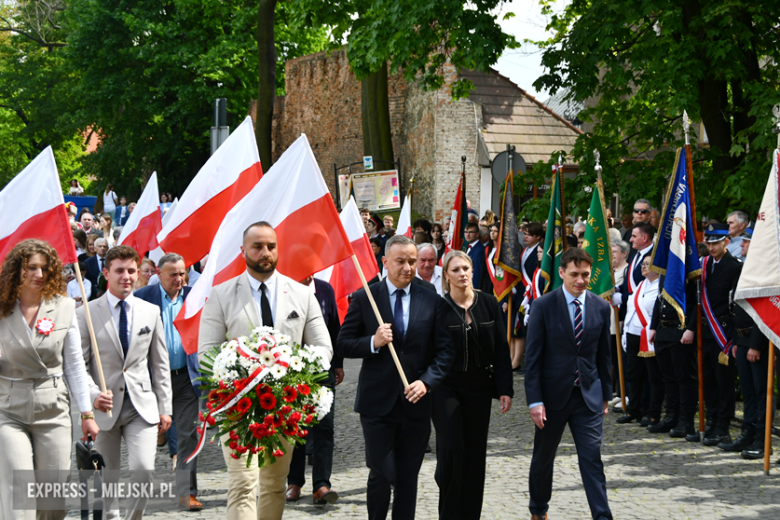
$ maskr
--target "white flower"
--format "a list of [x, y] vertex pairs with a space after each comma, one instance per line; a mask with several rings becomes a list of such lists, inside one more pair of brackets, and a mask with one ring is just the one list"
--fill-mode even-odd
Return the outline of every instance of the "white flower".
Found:
[[239, 344], [237, 340], [234, 339], [234, 340], [229, 341], [226, 346], [225, 349], [228, 349], [235, 350]]
[[333, 393], [327, 387], [321, 387], [314, 396], [315, 406], [318, 420], [322, 420], [330, 411], [334, 400]]
[[296, 356], [292, 356], [289, 362], [290, 368], [296, 371], [300, 372], [304, 367], [303, 363], [300, 357]]
[[273, 366], [275, 363], [275, 358], [271, 352], [267, 351], [266, 351], [261, 354], [260, 355], [260, 362], [266, 366], [269, 367]]
[[278, 365], [274, 365], [271, 369], [271, 374], [276, 380], [280, 379], [286, 375], [287, 371], [287, 369], [282, 366], [277, 364]]
[[281, 345], [283, 346], [279, 346], [276, 350], [278, 350], [280, 354], [284, 355], [285, 356], [289, 356], [291, 353], [291, 349], [286, 345]]

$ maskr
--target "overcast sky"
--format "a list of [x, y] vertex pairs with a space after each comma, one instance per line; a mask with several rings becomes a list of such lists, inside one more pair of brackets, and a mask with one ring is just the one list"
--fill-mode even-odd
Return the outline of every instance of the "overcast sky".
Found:
[[[537, 92], [532, 85], [535, 80], [545, 72], [541, 64], [541, 51], [532, 44], [524, 43], [521, 49], [507, 50], [502, 56], [494, 67], [502, 74], [542, 102], [549, 98], [548, 92]], [[539, 40], [545, 39], [551, 35], [545, 29], [548, 22], [547, 18], [541, 14], [541, 7], [538, 0], [514, 0], [504, 6], [503, 12], [515, 12], [515, 17], [501, 22], [504, 31], [515, 36], [518, 42], [523, 42], [524, 39]], [[561, 10], [569, 2], [566, 0], [558, 0], [555, 10]]]

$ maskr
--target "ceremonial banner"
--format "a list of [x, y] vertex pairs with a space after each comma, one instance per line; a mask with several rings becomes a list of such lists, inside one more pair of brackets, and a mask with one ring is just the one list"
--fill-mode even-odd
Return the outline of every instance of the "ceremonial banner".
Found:
[[468, 221], [468, 216], [465, 192], [465, 173], [462, 173], [460, 182], [457, 189], [452, 212], [448, 233], [448, 238], [443, 257], [451, 250], [460, 250], [463, 248], [465, 227]]
[[[171, 220], [175, 210], [178, 204], [178, 198], [175, 198], [169, 207], [167, 212], [162, 217], [161, 221], [163, 229], [168, 225]], [[157, 265], [160, 259], [166, 253], [159, 247], [149, 252], [149, 258]]]
[[[373, 279], [379, 272], [374, 253], [354, 199], [351, 197], [340, 214], [340, 219], [354, 252], [358, 259], [364, 276], [367, 281]], [[338, 309], [340, 321], [343, 323], [348, 307], [348, 296], [362, 287], [362, 282], [351, 257], [341, 261], [330, 267], [315, 274], [315, 278], [328, 282], [333, 286]]]
[[614, 285], [612, 262], [612, 254], [609, 236], [609, 227], [607, 223], [602, 181], [598, 179], [594, 187], [592, 200], [587, 219], [583, 242], [583, 248], [593, 259], [591, 278], [587, 289], [604, 298], [609, 298], [614, 292]]
[[64, 199], [56, 164], [52, 150], [50, 146], [46, 148], [0, 191], [0, 207], [3, 211], [3, 217], [0, 221], [0, 264], [4, 260], [9, 251], [22, 240], [34, 238], [46, 241], [54, 248], [63, 264], [70, 264], [78, 261], [69, 220], [64, 205]]
[[505, 183], [504, 198], [501, 208], [499, 239], [493, 259], [495, 267], [495, 278], [493, 279], [494, 293], [498, 301], [503, 298], [522, 280], [521, 267], [521, 247], [519, 243], [516, 217], [513, 205], [513, 171], [509, 170]]
[[253, 189], [263, 175], [251, 118], [247, 117], [244, 121], [213, 154], [191, 182], [181, 197], [176, 211], [169, 225], [164, 228], [157, 237], [161, 248], [167, 253], [177, 253], [183, 256], [187, 267], [201, 260], [209, 251], [219, 226], [229, 211]]
[[776, 149], [773, 153], [773, 164], [758, 215], [751, 242], [749, 253], [745, 261], [734, 297], [735, 301], [744, 308], [764, 334], [776, 345], [780, 345], [780, 218], [778, 211], [780, 200], [778, 193], [778, 161], [780, 157], [780, 151]]
[[403, 205], [400, 212], [398, 224], [396, 230], [396, 234], [405, 236], [409, 238], [413, 238], [413, 232], [411, 218], [411, 203], [410, 205], [411, 197], [410, 198], [411, 189], [404, 199]]
[[154, 172], [148, 181], [144, 190], [128, 220], [123, 228], [117, 244], [130, 246], [137, 251], [140, 257], [144, 257], [147, 252], [155, 250], [158, 246], [157, 236], [162, 229], [162, 220], [159, 203], [159, 195], [156, 171]]
[[560, 190], [560, 181], [561, 175], [558, 168], [554, 167], [551, 191], [551, 204], [547, 224], [541, 266], [541, 276], [546, 280], [545, 293], [556, 289], [562, 285], [559, 270], [561, 257], [564, 250], [564, 243], [563, 238], [564, 232], [562, 210], [562, 202]]
[[674, 170], [666, 194], [658, 232], [656, 236], [651, 263], [651, 269], [665, 276], [663, 289], [661, 295], [677, 312], [681, 323], [686, 323], [686, 298], [685, 285], [686, 281], [701, 275], [702, 271], [694, 233], [687, 174], [686, 153], [681, 147], [677, 152]]
[[217, 232], [209, 253], [209, 259], [204, 270], [190, 292], [174, 323], [180, 334], [184, 349], [189, 354], [197, 351], [200, 313], [213, 287], [242, 274], [247, 268], [241, 252], [243, 233], [249, 225], [264, 220], [274, 227], [277, 235], [279, 256], [277, 271], [295, 280], [301, 280], [351, 256], [353, 251], [330, 194], [305, 135], [301, 135], [285, 152], [269, 171], [245, 197], [229, 211]]

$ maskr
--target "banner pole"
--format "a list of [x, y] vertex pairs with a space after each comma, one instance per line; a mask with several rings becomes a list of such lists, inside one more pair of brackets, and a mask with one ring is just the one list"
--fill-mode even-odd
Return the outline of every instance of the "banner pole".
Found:
[[696, 324], [697, 328], [696, 332], [697, 344], [697, 361], [698, 383], [699, 409], [699, 431], [700, 441], [703, 445], [705, 428], [705, 412], [704, 395], [703, 372], [703, 355], [702, 330], [701, 279], [697, 280], [697, 311]]
[[507, 344], [511, 346], [511, 339], [512, 317], [513, 313], [512, 312], [512, 296], [511, 291], [508, 296], [507, 319]]
[[622, 346], [620, 330], [619, 314], [619, 310], [617, 307], [613, 307], [615, 322], [616, 341], [618, 350], [617, 359], [618, 357], [619, 380], [621, 397], [621, 403], [624, 414], [627, 414], [626, 401], [625, 382], [624, 369], [622, 355], [623, 351]]
[[774, 351], [775, 347], [772, 341], [769, 342], [768, 363], [767, 396], [766, 409], [764, 460], [764, 472], [765, 476], [769, 476], [771, 445], [772, 425], [773, 391], [774, 369], [775, 353]]
[[[92, 322], [88, 301], [83, 283], [83, 279], [78, 262], [74, 263], [76, 276], [80, 289], [89, 333], [94, 356], [95, 358], [95, 363], [98, 373], [101, 392], [107, 392], [106, 385], [95, 334]], [[112, 417], [112, 411], [109, 409], [107, 413], [108, 417]]]
[[[375, 301], [367, 283], [356, 255], [353, 253], [351, 257], [361, 280], [364, 290], [365, 290], [376, 317], [380, 325], [384, 323]], [[409, 387], [409, 384], [392, 342], [389, 342], [387, 345], [402, 381], [405, 389]]]

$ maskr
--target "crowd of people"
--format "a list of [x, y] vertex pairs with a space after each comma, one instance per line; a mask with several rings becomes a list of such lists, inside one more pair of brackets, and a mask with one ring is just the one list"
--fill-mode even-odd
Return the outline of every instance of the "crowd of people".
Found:
[[[341, 324], [332, 286], [318, 279], [292, 280], [277, 272], [278, 251], [274, 229], [264, 221], [251, 225], [243, 235], [244, 274], [215, 288], [202, 311], [198, 352], [262, 325], [276, 327], [297, 342], [327, 347], [333, 360], [326, 386], [333, 388], [344, 380], [343, 358], [362, 359], [354, 410], [360, 415], [366, 448], [368, 517], [386, 519], [392, 497], [394, 518], [414, 518], [418, 474], [428, 445], [431, 423], [435, 429], [440, 518], [475, 519], [481, 517], [491, 405], [496, 398], [503, 414], [512, 408], [514, 374], [523, 374], [530, 414], [536, 429], [529, 481], [531, 518], [546, 518], [556, 449], [566, 423], [575, 437], [584, 485], [594, 519], [611, 518], [600, 451], [603, 416], [611, 405], [622, 414], [616, 422], [645, 426], [648, 432], [699, 441], [694, 419], [698, 406], [695, 334], [696, 281], [687, 283], [686, 323], [680, 323], [678, 309], [661, 297], [665, 279], [650, 268], [659, 212], [643, 198], [635, 202], [631, 219], [609, 220], [616, 293], [609, 302], [586, 291], [593, 261], [582, 248], [585, 222], [567, 223], [568, 249], [561, 259], [562, 288], [545, 294], [546, 282], [540, 271], [546, 223], [523, 221], [519, 228], [522, 281], [499, 300], [493, 292], [499, 269], [494, 262], [501, 225], [489, 209], [481, 218], [470, 206], [462, 251], [445, 251], [450, 223], [413, 222], [412, 238], [395, 234], [393, 216], [360, 211], [380, 272], [366, 290], [357, 291]], [[0, 334], [4, 347], [0, 364], [0, 384], [8, 396], [31, 391], [36, 399], [13, 399], [0, 409], [0, 439], [16, 449], [0, 451], [8, 470], [70, 468], [70, 415], [63, 375], [80, 412], [82, 433], [94, 438], [108, 469], [119, 469], [120, 442], [127, 444], [129, 469], [153, 470], [157, 447], [167, 443], [177, 474], [179, 505], [184, 510], [200, 510], [196, 457], [188, 460], [198, 441], [196, 423], [201, 409], [198, 353], [186, 354], [173, 321], [208, 258], [188, 268], [175, 251], [154, 260], [116, 243], [134, 207], [107, 186], [103, 196], [103, 214], [68, 207], [87, 302], [83, 297], [72, 266], [63, 266], [53, 248], [40, 240], [23, 240], [5, 257], [0, 274]], [[707, 225], [701, 277], [709, 309], [702, 327], [706, 424], [704, 443], [752, 459], [762, 458], [768, 340], [731, 298], [751, 241], [748, 215], [736, 210], [722, 224], [711, 220]], [[307, 455], [312, 464], [313, 503], [323, 505], [339, 499], [331, 481], [334, 446], [334, 410], [313, 428], [307, 444], [290, 450], [273, 464], [259, 468], [224, 452], [229, 479], [227, 519], [280, 519], [286, 503], [301, 499]], [[741, 436], [732, 440], [728, 430], [734, 414], [737, 373], [745, 407]], [[0, 486], [2, 518], [22, 518], [23, 512], [12, 510], [11, 486]], [[622, 410], [616, 356], [626, 368], [626, 410]], [[104, 373], [98, 374], [86, 310], [88, 305]], [[403, 386], [388, 346], [393, 344], [410, 384]], [[161, 212], [170, 209], [171, 194], [161, 194]], [[40, 457], [40, 453], [55, 449], [59, 457]], [[378, 324], [372, 298], [383, 319]], [[281, 306], [290, 317], [276, 316]], [[33, 408], [33, 401], [52, 405]], [[98, 388], [104, 376], [107, 392]]]

